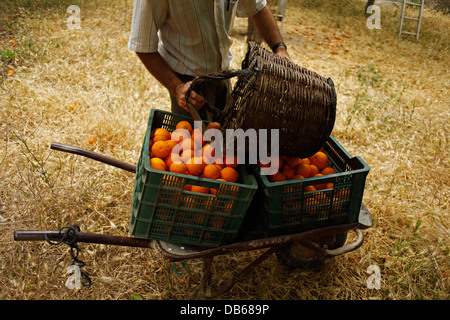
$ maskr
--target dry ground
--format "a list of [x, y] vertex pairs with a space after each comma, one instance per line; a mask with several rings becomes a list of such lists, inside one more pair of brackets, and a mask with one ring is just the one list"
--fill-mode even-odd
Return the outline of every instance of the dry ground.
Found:
[[[85, 148], [131, 163], [137, 162], [150, 108], [168, 109], [169, 101], [167, 93], [146, 71], [132, 52], [126, 48], [132, 12], [132, 0], [62, 0], [58, 1], [7, 0], [0, 3], [1, 67], [0, 154], [0, 299], [68, 299], [186, 299], [197, 298], [202, 261], [188, 261], [184, 272], [180, 275], [171, 270], [172, 264], [165, 261], [152, 250], [81, 244], [81, 257], [93, 281], [91, 288], [72, 291], [65, 287], [66, 269], [70, 261], [67, 247], [31, 242], [15, 242], [12, 237], [15, 230], [57, 229], [78, 223], [83, 231], [127, 236], [134, 179], [128, 172], [78, 156], [50, 150], [50, 142], [58, 142]], [[374, 226], [366, 231], [364, 245], [357, 250], [329, 261], [319, 270], [286, 270], [273, 256], [222, 299], [327, 300], [364, 299], [436, 300], [449, 298], [450, 279], [449, 256], [449, 104], [449, 16], [425, 10], [419, 42], [406, 35], [402, 40], [397, 39], [399, 9], [382, 7], [381, 29], [367, 29], [363, 2], [346, 0], [313, 1], [298, 0], [289, 2], [283, 32], [292, 57], [296, 63], [333, 79], [338, 93], [338, 114], [333, 134], [351, 154], [361, 156], [371, 167], [366, 186], [364, 200], [374, 218]], [[220, 258], [214, 268], [215, 282], [230, 275], [230, 271], [249, 262], [255, 253], [243, 253]], [[246, 19], [237, 19], [233, 38], [234, 68], [238, 67], [246, 50], [245, 37]], [[81, 30], [69, 30], [66, 25], [68, 6], [73, 4], [81, 7]], [[381, 269], [381, 289], [367, 289], [368, 269], [373, 264]], [[93, 145], [88, 142], [92, 136], [98, 139]]]

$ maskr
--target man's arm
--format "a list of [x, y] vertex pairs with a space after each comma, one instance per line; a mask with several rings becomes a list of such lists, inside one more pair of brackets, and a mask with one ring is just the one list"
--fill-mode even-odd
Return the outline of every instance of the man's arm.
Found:
[[[283, 42], [283, 40], [277, 24], [269, 7], [265, 6], [263, 9], [253, 16], [251, 18], [255, 26], [259, 32], [263, 37], [265, 41], [269, 46], [271, 48], [278, 43]], [[280, 46], [273, 52], [291, 61], [291, 59], [287, 51], [286, 47]]]
[[[147, 69], [163, 86], [167, 88], [170, 94], [176, 97], [179, 106], [187, 111], [189, 111], [186, 105], [185, 94], [191, 83], [191, 82], [183, 83], [176, 75], [166, 64], [158, 52], [148, 53], [142, 53], [136, 52], [139, 58]], [[198, 110], [203, 106], [204, 102], [203, 98], [195, 92], [192, 89], [188, 101]]]

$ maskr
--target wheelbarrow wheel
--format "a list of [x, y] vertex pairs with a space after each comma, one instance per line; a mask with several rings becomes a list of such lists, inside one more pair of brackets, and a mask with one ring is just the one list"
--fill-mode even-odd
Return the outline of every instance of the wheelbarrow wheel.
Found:
[[287, 245], [280, 249], [276, 254], [277, 259], [279, 260], [281, 264], [290, 269], [305, 268], [319, 268], [323, 265], [326, 258], [328, 258], [322, 249], [325, 245], [327, 249], [334, 249], [342, 247], [345, 243], [347, 239], [347, 232], [343, 232], [316, 239], [309, 240], [307, 241], [295, 242]]

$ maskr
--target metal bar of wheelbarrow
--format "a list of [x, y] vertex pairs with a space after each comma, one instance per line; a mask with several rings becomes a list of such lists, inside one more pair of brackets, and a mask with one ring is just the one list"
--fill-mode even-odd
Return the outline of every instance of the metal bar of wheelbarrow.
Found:
[[[315, 237], [358, 228], [358, 223], [344, 225], [340, 225], [313, 230], [297, 234], [286, 235], [269, 238], [258, 239], [234, 243], [214, 248], [203, 249], [198, 247], [193, 247], [186, 245], [179, 245], [173, 244], [163, 241], [156, 241], [156, 246], [168, 260], [177, 261], [229, 254], [233, 252], [248, 251], [256, 250], [280, 245], [284, 245], [295, 241], [299, 241]], [[153, 240], [142, 238], [107, 235], [95, 233], [91, 233], [75, 232], [76, 242], [99, 244], [147, 248], [151, 248]], [[61, 231], [21, 230], [14, 231], [14, 241], [60, 241], [64, 235]], [[358, 241], [357, 248], [363, 241]], [[73, 238], [68, 238], [67, 241], [71, 242]], [[341, 251], [341, 254], [345, 252]]]
[[[327, 255], [333, 256], [345, 253], [355, 249], [362, 245], [363, 239], [362, 233], [358, 230], [370, 228], [372, 224], [372, 217], [363, 203], [360, 212], [358, 222], [325, 227], [299, 233], [245, 241], [233, 243], [214, 248], [203, 249], [193, 246], [172, 244], [164, 241], [156, 240], [156, 247], [168, 260], [175, 261], [180, 261], [189, 259], [202, 258], [226, 254], [239, 251], [248, 251], [266, 248], [279, 245], [284, 245], [296, 241], [301, 241], [350, 230], [355, 230], [358, 236], [357, 241], [353, 244], [339, 250], [326, 250]], [[117, 236], [92, 233], [75, 232], [77, 242], [147, 248], [151, 248], [153, 240], [144, 238]], [[14, 232], [14, 241], [43, 241], [48, 240], [55, 241], [59, 241], [63, 235], [61, 231], [39, 231], [19, 230]], [[70, 241], [74, 239], [66, 239]]]

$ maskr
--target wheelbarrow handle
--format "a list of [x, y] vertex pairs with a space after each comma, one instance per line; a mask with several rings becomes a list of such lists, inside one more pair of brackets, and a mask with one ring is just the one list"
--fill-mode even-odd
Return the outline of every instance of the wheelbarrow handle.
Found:
[[116, 159], [108, 157], [92, 151], [77, 147], [62, 144], [58, 143], [51, 143], [51, 149], [80, 155], [114, 166], [125, 170], [131, 172], [136, 173], [136, 166]]
[[[152, 240], [148, 239], [132, 237], [128, 237], [108, 235], [93, 233], [76, 232], [76, 238], [77, 242], [97, 244], [112, 245], [132, 247], [148, 248], [152, 248]], [[14, 241], [58, 241], [62, 239], [63, 233], [60, 231], [51, 231], [29, 230], [18, 230], [14, 232]]]

